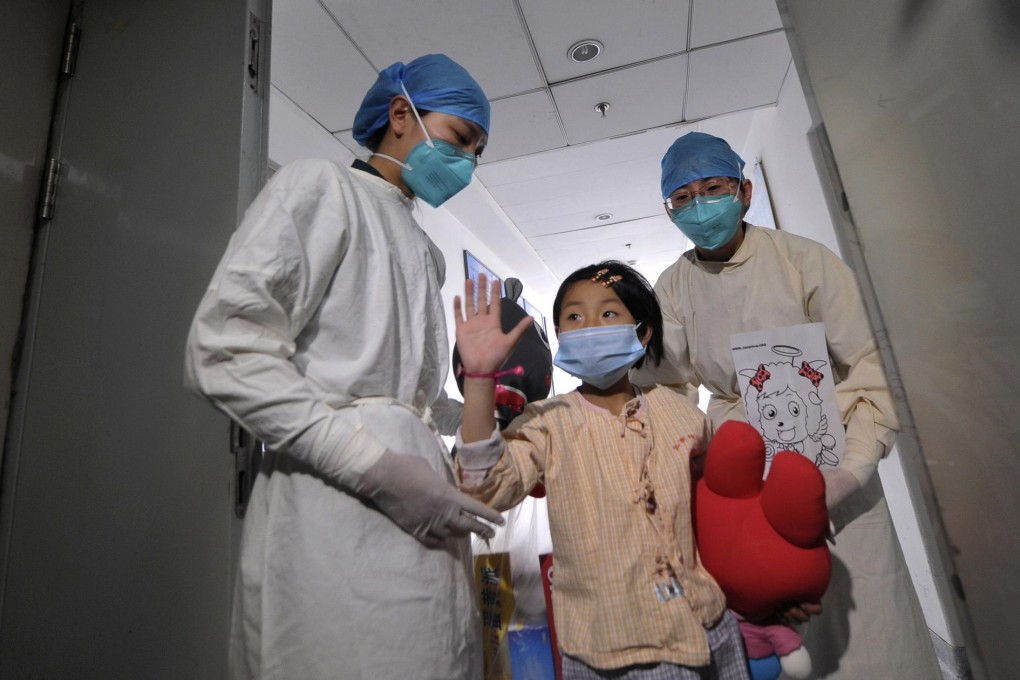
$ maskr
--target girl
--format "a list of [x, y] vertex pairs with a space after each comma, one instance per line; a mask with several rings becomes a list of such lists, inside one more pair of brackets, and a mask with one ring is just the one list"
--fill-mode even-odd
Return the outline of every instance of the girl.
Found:
[[662, 316], [651, 287], [641, 275], [622, 263], [608, 261], [582, 268], [564, 280], [555, 298], [553, 314], [560, 347], [553, 363], [582, 380], [579, 390], [528, 405], [500, 437], [493, 419], [493, 383], [498, 368], [529, 323], [527, 319], [507, 335], [501, 331], [497, 281], [492, 287], [491, 304], [485, 305], [484, 287], [475, 310], [473, 281], [465, 282], [466, 305], [455, 299], [456, 338], [465, 370], [464, 419], [457, 441], [462, 490], [501, 511], [518, 504], [538, 482], [546, 485], [557, 582], [552, 597], [565, 678], [628, 678], [632, 679], [745, 678], [747, 671], [738, 627], [725, 608], [724, 596], [698, 559], [691, 527], [691, 461], [702, 453], [710, 431], [705, 416], [682, 396], [660, 386], [638, 391], [627, 378], [630, 367], [662, 357]]

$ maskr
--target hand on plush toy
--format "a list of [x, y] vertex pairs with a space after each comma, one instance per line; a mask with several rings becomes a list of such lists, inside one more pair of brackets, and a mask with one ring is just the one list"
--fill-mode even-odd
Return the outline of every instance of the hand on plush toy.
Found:
[[827, 586], [831, 570], [831, 559], [824, 539], [828, 524], [825, 481], [813, 462], [797, 452], [779, 452], [773, 460], [768, 479], [763, 480], [766, 447], [759, 433], [747, 423], [728, 421], [719, 428], [707, 451], [704, 475], [695, 489], [695, 523], [700, 559], [726, 594], [728, 606], [739, 615], [751, 661], [777, 654], [785, 672], [792, 677], [806, 677], [810, 672], [810, 659], [793, 627], [781, 624], [779, 616], [801, 622], [822, 609], [818, 603]]
[[792, 626], [809, 621], [812, 616], [819, 616], [822, 612], [822, 605], [818, 603], [805, 602], [807, 603], [791, 604], [784, 609], [780, 609], [776, 615], [783, 623]]

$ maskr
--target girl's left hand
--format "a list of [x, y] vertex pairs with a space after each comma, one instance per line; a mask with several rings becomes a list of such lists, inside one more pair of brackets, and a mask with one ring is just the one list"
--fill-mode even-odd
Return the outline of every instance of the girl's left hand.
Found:
[[[479, 296], [476, 304], [475, 287], [473, 279], [465, 280], [465, 298], [468, 302], [465, 309], [460, 296], [454, 297], [454, 313], [457, 345], [465, 373], [489, 373], [497, 371], [503, 364], [514, 347], [533, 322], [532, 317], [525, 317], [508, 333], [503, 333], [501, 325], [500, 281], [494, 279], [490, 284], [485, 274], [479, 274]], [[487, 301], [485, 293], [488, 287], [489, 293]]]

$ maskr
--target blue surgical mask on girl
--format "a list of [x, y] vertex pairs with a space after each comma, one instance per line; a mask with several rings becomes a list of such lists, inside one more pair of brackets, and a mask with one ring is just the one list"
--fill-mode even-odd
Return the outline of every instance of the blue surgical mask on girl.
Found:
[[554, 365], [598, 389], [606, 389], [620, 380], [635, 363], [645, 355], [645, 348], [637, 337], [637, 325], [625, 324], [621, 325], [603, 326], [561, 332], [558, 337], [559, 347], [553, 361]]
[[673, 212], [671, 216], [673, 222], [696, 246], [708, 250], [715, 250], [723, 247], [733, 239], [740, 225], [743, 204], [738, 195], [726, 195], [717, 196], [696, 196], [689, 205]]
[[401, 178], [414, 194], [433, 207], [439, 207], [455, 194], [467, 187], [470, 182], [477, 163], [476, 155], [462, 150], [442, 140], [433, 140], [426, 129], [418, 112], [401, 82], [401, 87], [411, 106], [413, 112], [427, 139], [412, 148], [406, 159], [402, 162], [388, 155], [376, 152], [375, 155], [385, 158], [402, 166]]

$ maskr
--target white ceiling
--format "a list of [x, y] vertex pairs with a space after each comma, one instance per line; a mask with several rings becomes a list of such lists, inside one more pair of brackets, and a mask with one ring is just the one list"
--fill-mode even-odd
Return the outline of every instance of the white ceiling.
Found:
[[[551, 287], [577, 267], [609, 257], [631, 261], [652, 279], [689, 246], [663, 213], [659, 190], [659, 161], [671, 142], [689, 128], [725, 136], [737, 150], [745, 143], [754, 110], [775, 105], [792, 60], [774, 0], [274, 0], [271, 77], [274, 88], [361, 158], [366, 155], [349, 134], [362, 95], [373, 83], [378, 69], [431, 52], [443, 52], [469, 69], [492, 101], [491, 138], [471, 187], [446, 205], [466, 225], [485, 224], [485, 242], [498, 244], [501, 232], [517, 251], [503, 257], [516, 275], [538, 287]], [[566, 56], [574, 43], [591, 37], [605, 45], [601, 56], [582, 65]], [[600, 101], [610, 104], [604, 117], [594, 109]]]

